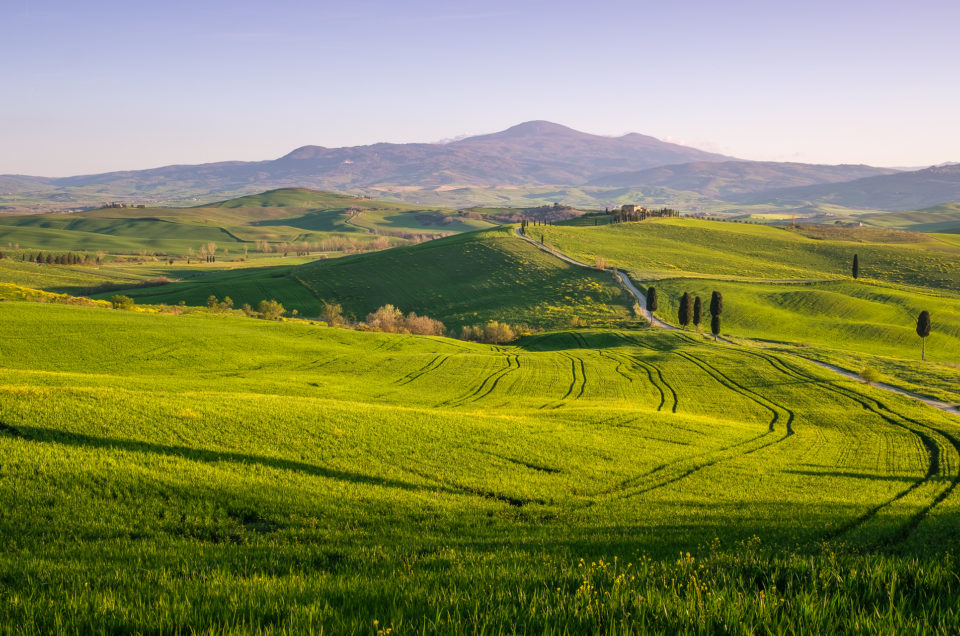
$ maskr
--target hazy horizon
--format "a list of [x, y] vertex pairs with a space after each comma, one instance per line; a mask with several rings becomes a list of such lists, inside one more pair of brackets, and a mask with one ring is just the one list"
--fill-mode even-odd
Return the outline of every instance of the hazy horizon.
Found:
[[773, 6], [762, 2], [690, 3], [680, 6], [629, 3], [505, 2], [355, 2], [347, 8], [331, 3], [275, 2], [265, 9], [258, 3], [217, 1], [198, 6], [183, 2], [138, 7], [119, 2], [7, 4], [1, 11], [9, 32], [0, 45], [8, 98], [0, 106], [0, 173], [54, 177], [220, 161], [273, 159], [304, 145], [340, 146], [435, 141], [502, 130], [529, 120], [546, 120], [588, 133], [615, 136], [633, 132], [743, 159], [920, 168], [960, 160], [960, 126], [955, 125], [960, 89], [952, 79], [952, 29], [960, 10], [947, 1], [826, 3], [821, 1]]

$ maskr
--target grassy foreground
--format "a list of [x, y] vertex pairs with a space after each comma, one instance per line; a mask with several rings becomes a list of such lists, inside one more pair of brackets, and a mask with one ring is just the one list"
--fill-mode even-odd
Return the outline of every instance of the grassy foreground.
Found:
[[960, 593], [954, 549], [960, 542], [960, 430], [956, 418], [839, 378], [787, 353], [714, 345], [689, 334], [646, 331], [577, 330], [530, 336], [512, 347], [493, 347], [435, 338], [368, 333], [209, 314], [163, 315], [8, 301], [0, 303], [0, 537], [0, 624], [9, 632], [249, 631], [338, 633], [513, 632], [953, 632], [960, 628]]

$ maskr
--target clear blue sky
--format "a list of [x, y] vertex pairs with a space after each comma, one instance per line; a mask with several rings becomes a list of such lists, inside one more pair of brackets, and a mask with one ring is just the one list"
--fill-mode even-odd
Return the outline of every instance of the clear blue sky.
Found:
[[658, 1], [469, 0], [209, 1], [180, 2], [0, 0], [0, 172], [57, 176], [183, 163], [274, 158], [302, 145], [344, 146], [378, 142], [428, 141], [499, 130], [529, 119], [545, 119], [597, 134], [642, 133], [748, 159], [913, 166], [960, 160], [960, 51], [956, 44], [960, 5], [956, 0]]

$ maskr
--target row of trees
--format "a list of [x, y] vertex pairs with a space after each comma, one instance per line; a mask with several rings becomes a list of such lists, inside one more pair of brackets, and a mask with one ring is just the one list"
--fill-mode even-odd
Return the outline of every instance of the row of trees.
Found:
[[[678, 315], [678, 322], [684, 329], [692, 323], [699, 330], [703, 316], [703, 305], [700, 296], [693, 296], [688, 292], [684, 292], [679, 302]], [[712, 291], [709, 309], [711, 316], [711, 332], [716, 340], [721, 330], [721, 317], [723, 306], [722, 294], [718, 291]], [[651, 286], [647, 288], [646, 299], [646, 309], [652, 314], [658, 310], [658, 295], [655, 287]]]
[[[23, 260], [27, 262], [35, 262], [36, 264], [59, 265], [90, 265], [95, 262], [100, 265], [102, 257], [99, 252], [94, 262], [92, 257], [86, 254], [66, 253], [56, 254], [39, 252], [35, 256], [23, 255]], [[3, 252], [0, 252], [0, 259], [4, 258]]]

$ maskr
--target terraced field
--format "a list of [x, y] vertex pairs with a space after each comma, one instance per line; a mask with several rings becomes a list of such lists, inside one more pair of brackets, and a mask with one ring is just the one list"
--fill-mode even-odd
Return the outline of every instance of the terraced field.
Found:
[[654, 330], [559, 330], [524, 338], [514, 346], [492, 347], [439, 338], [368, 333], [211, 314], [162, 315], [9, 301], [0, 303], [0, 537], [0, 623], [24, 631], [312, 631], [316, 632], [547, 631], [839, 631], [853, 623], [871, 631], [955, 631], [960, 625], [954, 558], [947, 553], [960, 539], [960, 419], [844, 379], [786, 352], [714, 344], [692, 334]]

